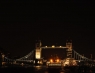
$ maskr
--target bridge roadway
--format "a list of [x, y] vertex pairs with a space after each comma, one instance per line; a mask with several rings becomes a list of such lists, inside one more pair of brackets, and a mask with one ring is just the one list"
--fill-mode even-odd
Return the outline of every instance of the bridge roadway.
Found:
[[62, 46], [50, 47], [44, 46], [46, 47], [40, 47], [43, 49], [47, 49], [52, 48], [56, 49], [56, 48], [60, 49], [58, 48], [62, 49], [66, 48], [68, 47]]
[[[35, 60], [16, 60], [16, 61], [20, 61], [20, 62], [34, 62]], [[85, 60], [75, 60], [76, 62], [80, 62]], [[47, 62], [47, 60], [43, 60], [43, 62]], [[64, 62], [64, 60], [61, 60], [61, 62]], [[95, 60], [92, 61], [95, 62]], [[15, 61], [15, 60], [14, 60]]]

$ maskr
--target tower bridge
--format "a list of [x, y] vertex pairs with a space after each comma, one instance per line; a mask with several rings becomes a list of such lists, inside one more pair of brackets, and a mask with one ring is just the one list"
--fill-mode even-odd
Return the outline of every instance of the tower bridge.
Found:
[[38, 59], [42, 58], [41, 57], [41, 53], [42, 49], [66, 49], [67, 51], [67, 56], [73, 57], [72, 56], [72, 42], [71, 41], [67, 41], [66, 44], [66, 46], [57, 46], [53, 45], [51, 46], [42, 46], [42, 44], [40, 40], [36, 43], [35, 58]]
[[[72, 41], [71, 40], [66, 42], [66, 46], [57, 46], [53, 45], [51, 46], [42, 46], [42, 44], [40, 40], [39, 39], [35, 45], [35, 49], [33, 50], [28, 54], [23, 57], [20, 58], [15, 60], [7, 58], [3, 53], [2, 56], [2, 64], [5, 62], [13, 62], [14, 63], [19, 62], [23, 62], [36, 63], [36, 62], [40, 64], [43, 64], [45, 61], [48, 65], [49, 62], [48, 59], [44, 59], [42, 55], [42, 51], [48, 49], [52, 49], [50, 50], [54, 49], [52, 50], [59, 49], [64, 49], [65, 51], [64, 50], [65, 54], [65, 57], [63, 58], [61, 58], [60, 62], [61, 60], [61, 62], [64, 66], [67, 65], [76, 65], [80, 62], [87, 62], [88, 61], [93, 62], [91, 61], [95, 62], [93, 60], [86, 57], [85, 57], [74, 50], [72, 46]], [[62, 53], [61, 56], [64, 56], [64, 53]], [[49, 55], [50, 51], [49, 53], [46, 55]]]

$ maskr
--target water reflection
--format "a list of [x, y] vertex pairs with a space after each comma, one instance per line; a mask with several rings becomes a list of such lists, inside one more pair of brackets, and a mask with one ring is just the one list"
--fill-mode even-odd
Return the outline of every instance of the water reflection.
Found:
[[63, 70], [60, 68], [50, 68], [38, 66], [36, 66], [36, 72], [34, 73], [95, 73], [95, 68], [93, 67], [94, 68], [84, 67], [76, 67], [64, 68]]
[[48, 71], [43, 72], [46, 73], [48, 73]]
[[26, 68], [27, 67], [21, 67], [23, 66], [19, 67], [12, 67], [14, 66], [10, 67], [0, 68], [0, 73], [95, 73], [95, 67], [86, 67], [88, 66], [84, 67], [86, 66], [76, 67], [64, 67], [63, 71], [61, 68], [48, 68], [45, 66], [38, 66], [30, 67], [30, 66]]
[[41, 69], [41, 66], [35, 66], [36, 71], [37, 70]]

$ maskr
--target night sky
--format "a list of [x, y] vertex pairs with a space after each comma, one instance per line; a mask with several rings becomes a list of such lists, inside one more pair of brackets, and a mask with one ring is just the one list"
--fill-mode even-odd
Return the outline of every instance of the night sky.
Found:
[[81, 3], [76, 2], [70, 3], [61, 3], [61, 2], [57, 4], [55, 3], [29, 3], [31, 2], [25, 3], [17, 3], [19, 2], [12, 3], [6, 2], [8, 3], [3, 3], [0, 7], [1, 11], [0, 12], [0, 47], [1, 47], [9, 52], [14, 56], [23, 56], [27, 54], [34, 49], [35, 49], [35, 42], [38, 38], [41, 39], [43, 47], [45, 45], [61, 45], [65, 46], [65, 44], [66, 40], [70, 37], [72, 39], [73, 45], [73, 49], [80, 53], [80, 54], [84, 54], [85, 56], [90, 57], [91, 52], [95, 57], [94, 51], [95, 53], [95, 22], [95, 13], [93, 3]]

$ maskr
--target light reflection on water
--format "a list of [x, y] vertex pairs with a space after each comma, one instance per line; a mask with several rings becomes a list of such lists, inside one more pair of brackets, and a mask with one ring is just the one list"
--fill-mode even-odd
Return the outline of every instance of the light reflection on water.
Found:
[[35, 69], [39, 70], [40, 68], [41, 70], [41, 66], [35, 66]]
[[46, 66], [35, 66], [35, 73], [47, 73], [49, 72], [45, 69], [47, 69]]
[[35, 66], [35, 73], [62, 73], [64, 72], [60, 72], [60, 70], [56, 68], [50, 68], [50, 69], [45, 66], [44, 67], [42, 66]]
[[16, 67], [12, 68], [14, 67], [9, 68], [11, 67], [5, 68], [7, 67], [0, 69], [0, 73], [10, 73], [11, 70], [11, 73], [95, 73], [95, 67], [91, 68], [92, 67], [80, 67], [78, 68], [74, 67], [70, 68], [72, 67], [68, 68], [62, 70], [57, 68], [48, 68], [45, 66], [35, 66], [33, 67], [26, 67], [28, 68], [24, 67], [26, 68], [20, 67], [18, 67], [14, 68]]
[[76, 71], [78, 72], [72, 71], [76, 69], [68, 69], [64, 71], [62, 71], [59, 69], [54, 68], [50, 69], [49, 69], [46, 67], [39, 66], [35, 66], [35, 68], [36, 72], [34, 73], [95, 73], [94, 71], [90, 69], [88, 70], [89, 69], [83, 70], [85, 69], [78, 70]]

